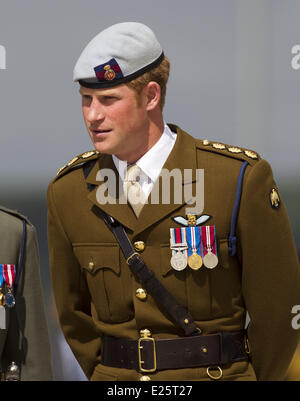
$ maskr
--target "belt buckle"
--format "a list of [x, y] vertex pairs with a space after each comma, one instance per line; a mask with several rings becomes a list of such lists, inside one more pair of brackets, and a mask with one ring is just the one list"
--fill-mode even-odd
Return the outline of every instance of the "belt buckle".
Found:
[[[154, 338], [150, 337], [151, 333], [147, 330], [142, 330], [142, 337], [138, 339], [138, 356], [139, 370], [142, 372], [146, 372], [150, 373], [151, 372], [155, 372], [157, 368], [156, 349], [155, 342]], [[142, 351], [143, 347], [142, 343], [145, 341], [151, 341], [153, 345], [153, 357], [154, 365], [152, 369], [147, 369], [143, 368], [144, 361], [142, 359]]]

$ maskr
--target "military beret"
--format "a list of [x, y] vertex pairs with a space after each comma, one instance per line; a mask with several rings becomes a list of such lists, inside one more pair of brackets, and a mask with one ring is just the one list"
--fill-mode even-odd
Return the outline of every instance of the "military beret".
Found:
[[82, 52], [74, 68], [73, 80], [78, 82], [83, 86], [89, 88], [106, 88], [130, 81], [147, 71], [159, 65], [163, 58], [163, 51], [153, 32], [150, 28], [143, 24], [135, 22], [125, 22], [113, 25], [101, 32], [91, 40]]

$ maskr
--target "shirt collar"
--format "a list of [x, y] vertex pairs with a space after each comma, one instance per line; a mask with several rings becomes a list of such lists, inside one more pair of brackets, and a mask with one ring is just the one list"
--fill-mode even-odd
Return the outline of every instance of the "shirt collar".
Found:
[[[176, 140], [177, 134], [171, 131], [167, 124], [165, 124], [163, 133], [160, 138], [153, 147], [148, 150], [136, 163], [146, 175], [150, 178], [152, 182], [155, 182], [159, 175], [163, 166], [165, 163], [174, 145]], [[122, 180], [124, 180], [126, 170], [127, 166], [127, 162], [121, 160], [114, 155], [112, 155], [113, 160], [116, 167]]]

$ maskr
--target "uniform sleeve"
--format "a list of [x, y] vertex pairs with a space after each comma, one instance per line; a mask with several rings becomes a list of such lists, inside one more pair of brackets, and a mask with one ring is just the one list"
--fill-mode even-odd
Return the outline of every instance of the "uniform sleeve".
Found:
[[[46, 381], [53, 380], [51, 360], [51, 354], [49, 336], [44, 306], [40, 276], [40, 265], [36, 232], [33, 226], [26, 223], [26, 238], [24, 259], [20, 278], [15, 296], [16, 301], [15, 307], [10, 311], [10, 319], [6, 345], [5, 346], [5, 357], [8, 364], [14, 361], [21, 367], [21, 380], [26, 381]], [[20, 235], [20, 244], [21, 242], [22, 235]]]
[[50, 269], [53, 291], [60, 324], [65, 337], [72, 351], [87, 377], [90, 378], [96, 365], [99, 363], [101, 342], [99, 334], [96, 330], [91, 314], [91, 302], [88, 289], [82, 272], [77, 260], [74, 256], [72, 246], [65, 232], [59, 215], [58, 215], [55, 203], [52, 184], [50, 184], [47, 195], [48, 209], [48, 239], [50, 263]]
[[271, 168], [266, 161], [261, 160], [252, 167], [245, 178], [238, 224], [242, 258], [242, 284], [244, 300], [250, 317], [250, 322], [248, 328], [248, 334], [251, 350], [252, 361], [258, 380], [283, 380], [296, 348], [299, 341], [300, 330], [292, 329], [292, 307], [300, 303], [300, 272], [297, 254], [286, 210], [282, 200], [278, 208], [271, 207], [269, 193], [277, 186], [274, 182]]

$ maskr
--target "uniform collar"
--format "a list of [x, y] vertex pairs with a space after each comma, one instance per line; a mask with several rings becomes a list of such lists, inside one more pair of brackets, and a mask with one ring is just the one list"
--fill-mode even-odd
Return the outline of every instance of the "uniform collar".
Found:
[[[159, 139], [154, 145], [154, 146], [147, 151], [135, 164], [138, 165], [146, 176], [150, 178], [153, 183], [156, 181], [159, 176], [160, 172], [173, 148], [177, 137], [177, 133], [171, 131], [167, 124], [165, 124], [163, 133]], [[124, 181], [125, 174], [127, 166], [127, 162], [119, 159], [116, 155], [112, 155], [113, 162], [122, 180]]]

